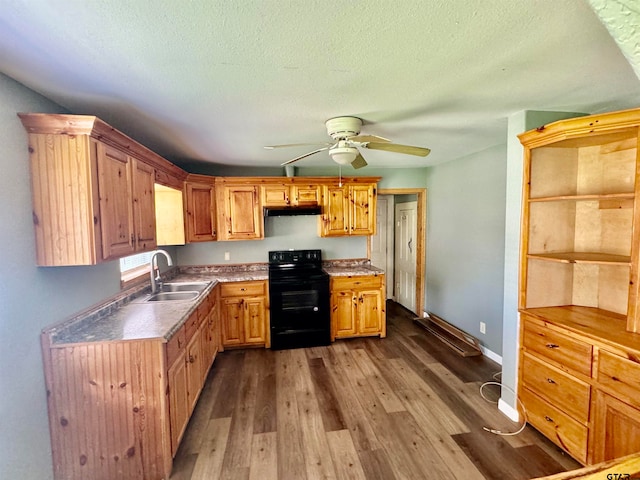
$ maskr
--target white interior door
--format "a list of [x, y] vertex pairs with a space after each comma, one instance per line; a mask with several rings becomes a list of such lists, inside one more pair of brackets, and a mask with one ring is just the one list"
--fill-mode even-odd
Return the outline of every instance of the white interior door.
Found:
[[417, 224], [417, 202], [396, 203], [395, 219], [395, 300], [402, 305], [413, 312], [415, 312], [416, 290], [416, 266]]
[[386, 289], [386, 299], [393, 298], [394, 260], [394, 239], [393, 218], [394, 214], [393, 207], [393, 196], [379, 195], [377, 198], [376, 221], [376, 234], [371, 237], [371, 264], [385, 271]]

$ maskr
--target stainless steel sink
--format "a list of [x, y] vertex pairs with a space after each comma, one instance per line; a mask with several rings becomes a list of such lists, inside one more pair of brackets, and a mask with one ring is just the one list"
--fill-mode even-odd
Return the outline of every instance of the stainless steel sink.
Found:
[[212, 282], [170, 282], [162, 284], [160, 291], [151, 294], [136, 301], [139, 302], [165, 302], [188, 301], [195, 301], [209, 285]]
[[194, 291], [175, 291], [171, 292], [161, 292], [154, 294], [150, 295], [144, 302], [153, 302], [176, 301], [186, 301], [193, 300], [200, 295], [200, 292]]
[[201, 292], [209, 286], [210, 282], [173, 282], [171, 283], [164, 283], [161, 288], [160, 292]]

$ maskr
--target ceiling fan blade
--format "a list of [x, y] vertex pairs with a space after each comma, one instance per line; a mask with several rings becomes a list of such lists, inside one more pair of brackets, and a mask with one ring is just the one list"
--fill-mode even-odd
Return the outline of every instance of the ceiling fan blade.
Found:
[[392, 141], [386, 138], [374, 135], [357, 135], [359, 136], [348, 137], [347, 140], [355, 142], [363, 143], [372, 142], [383, 142], [387, 143]]
[[318, 142], [316, 143], [306, 143], [290, 144], [274, 145], [268, 146], [264, 146], [265, 149], [271, 149], [284, 148], [302, 146], [307, 146], [328, 145], [332, 145], [331, 143], [325, 142]]
[[358, 153], [357, 157], [351, 163], [351, 164], [354, 169], [358, 169], [367, 166], [368, 164], [360, 153]]
[[412, 146], [389, 143], [370, 142], [362, 145], [365, 148], [377, 150], [381, 150], [395, 152], [397, 153], [413, 155], [425, 157], [429, 154], [431, 150], [427, 148], [418, 147]]
[[281, 166], [284, 166], [290, 164], [307, 157], [319, 152], [330, 149], [329, 148], [329, 146], [323, 148], [315, 150], [292, 159], [288, 161], [281, 164]]

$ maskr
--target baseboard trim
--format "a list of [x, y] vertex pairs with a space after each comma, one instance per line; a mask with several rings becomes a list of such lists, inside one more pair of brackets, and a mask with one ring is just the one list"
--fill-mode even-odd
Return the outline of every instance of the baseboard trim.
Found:
[[520, 416], [518, 410], [510, 406], [507, 402], [500, 398], [498, 402], [498, 410], [514, 422], [520, 422]]
[[494, 352], [485, 347], [481, 345], [480, 349], [481, 348], [483, 355], [494, 361], [500, 365], [502, 365], [502, 357]]

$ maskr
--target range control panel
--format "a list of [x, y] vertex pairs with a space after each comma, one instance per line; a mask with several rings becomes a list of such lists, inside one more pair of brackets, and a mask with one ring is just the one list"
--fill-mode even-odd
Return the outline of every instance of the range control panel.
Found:
[[321, 250], [318, 249], [314, 250], [295, 250], [273, 251], [269, 251], [269, 264], [279, 264], [306, 263], [321, 264], [322, 259]]

